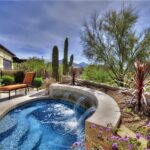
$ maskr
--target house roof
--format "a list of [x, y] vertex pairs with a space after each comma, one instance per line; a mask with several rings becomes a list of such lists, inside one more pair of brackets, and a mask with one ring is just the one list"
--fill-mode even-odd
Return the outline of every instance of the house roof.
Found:
[[4, 50], [8, 53], [12, 55], [14, 57], [16, 57], [16, 55], [9, 50], [7, 48], [0, 44], [0, 48]]
[[11, 55], [12, 55], [13, 61], [16, 63], [21, 63], [26, 61], [26, 59], [20, 59], [13, 53], [5, 47], [4, 46], [0, 44], [0, 48], [2, 49]]
[[26, 59], [21, 59], [17, 57], [13, 57], [13, 61], [16, 63], [22, 63], [28, 60]]

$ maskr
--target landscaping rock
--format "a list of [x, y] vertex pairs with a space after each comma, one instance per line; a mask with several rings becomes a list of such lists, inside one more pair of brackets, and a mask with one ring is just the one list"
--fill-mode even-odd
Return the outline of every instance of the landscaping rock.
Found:
[[140, 121], [141, 120], [139, 116], [134, 117], [134, 120], [132, 121]]
[[70, 83], [71, 81], [71, 76], [62, 76], [61, 81], [62, 84]]

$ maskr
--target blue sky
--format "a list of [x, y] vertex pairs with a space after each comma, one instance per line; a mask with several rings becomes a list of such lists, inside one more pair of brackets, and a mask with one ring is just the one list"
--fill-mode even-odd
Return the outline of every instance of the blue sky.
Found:
[[137, 29], [140, 30], [150, 26], [150, 21], [149, 17], [150, 11], [150, 1], [134, 1], [136, 0], [130, 1], [116, 1], [112, 0], [106, 1], [100, 1], [89, 0], [85, 1], [75, 0], [68, 0], [42, 1], [38, 1], [0, 1], [0, 43], [6, 47], [14, 53], [20, 58], [28, 58], [33, 56], [42, 57], [46, 59], [50, 60], [53, 46], [57, 45], [59, 49], [60, 59], [62, 59], [63, 55], [63, 46], [65, 38], [68, 37], [69, 39], [69, 54], [73, 53], [75, 58], [75, 62], [81, 62], [83, 61], [88, 62], [88, 60], [84, 57], [83, 52], [83, 48], [80, 40], [80, 36], [81, 30], [83, 26], [84, 21], [87, 20], [96, 10], [99, 14], [103, 14], [111, 9], [119, 9], [123, 5], [130, 5], [134, 7], [137, 12], [139, 16], [139, 21], [137, 24]]

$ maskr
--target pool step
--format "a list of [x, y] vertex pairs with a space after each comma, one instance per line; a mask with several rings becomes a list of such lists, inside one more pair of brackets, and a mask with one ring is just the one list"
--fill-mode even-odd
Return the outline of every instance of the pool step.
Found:
[[20, 146], [20, 150], [31, 150], [37, 147], [39, 144], [42, 134], [42, 132], [40, 131], [35, 131], [31, 134], [33, 135], [28, 136], [27, 140], [26, 140], [22, 146]]
[[34, 116], [31, 117], [28, 119], [30, 124], [30, 130], [26, 140], [25, 141], [20, 148], [22, 150], [31, 150], [35, 148], [39, 145], [40, 140], [42, 136], [42, 131], [40, 129], [40, 125], [39, 121], [34, 118], [32, 117]]
[[49, 139], [48, 142], [45, 138], [44, 140], [42, 139], [43, 140], [41, 145], [39, 146], [38, 150], [55, 150], [53, 149], [58, 150], [66, 150], [67, 148], [67, 150], [71, 148], [69, 147], [65, 147], [68, 145], [64, 145], [63, 147], [63, 140], [67, 140], [62, 138], [64, 137], [58, 136], [58, 134], [54, 133], [52, 134], [54, 135], [50, 135], [47, 139]]
[[57, 144], [55, 144], [52, 142], [45, 142], [47, 143], [43, 143], [42, 146], [41, 144], [38, 150], [67, 150], [65, 149], [69, 150], [70, 148]]
[[14, 150], [18, 149], [19, 144], [21, 144], [21, 143], [26, 136], [28, 132], [29, 128], [29, 125], [27, 120], [26, 117], [35, 110], [38, 108], [36, 108], [32, 107], [34, 108], [29, 108], [21, 111], [21, 112], [18, 117], [18, 123], [16, 128], [12, 134], [6, 138], [1, 142], [0, 143], [0, 149], [5, 150]]
[[10, 135], [11, 135], [12, 131], [13, 132], [17, 125], [17, 121], [16, 120], [13, 116], [7, 115], [1, 120], [0, 129], [0, 141], [2, 141], [2, 140]]

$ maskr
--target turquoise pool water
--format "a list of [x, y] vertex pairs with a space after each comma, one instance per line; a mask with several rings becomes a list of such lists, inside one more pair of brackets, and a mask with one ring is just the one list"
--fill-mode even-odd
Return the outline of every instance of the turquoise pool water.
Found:
[[[26, 104], [13, 110], [6, 115], [0, 122], [0, 150], [70, 150], [73, 143], [77, 141], [81, 141], [84, 142], [84, 124], [85, 120], [89, 115], [85, 117], [86, 110], [80, 106], [74, 110], [74, 104], [70, 102], [63, 100], [41, 100]], [[81, 149], [84, 150], [84, 147]]]

